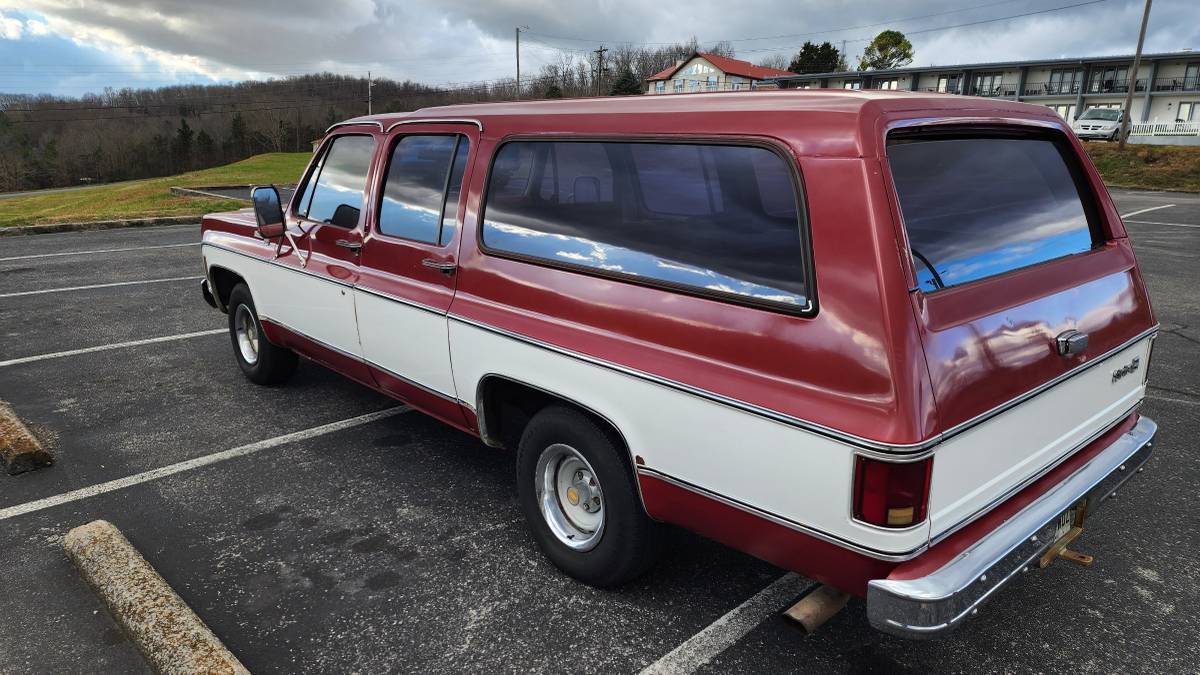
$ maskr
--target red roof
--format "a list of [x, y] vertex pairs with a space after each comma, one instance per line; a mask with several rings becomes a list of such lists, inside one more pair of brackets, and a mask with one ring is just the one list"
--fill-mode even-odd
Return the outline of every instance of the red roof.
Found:
[[710, 62], [713, 66], [727, 74], [758, 80], [770, 77], [794, 75], [795, 73], [788, 71], [754, 65], [749, 62], [730, 58], [708, 53], [697, 52], [679, 64], [668, 68], [647, 78], [647, 81], [662, 80], [667, 80], [680, 68], [695, 57], [700, 57]]

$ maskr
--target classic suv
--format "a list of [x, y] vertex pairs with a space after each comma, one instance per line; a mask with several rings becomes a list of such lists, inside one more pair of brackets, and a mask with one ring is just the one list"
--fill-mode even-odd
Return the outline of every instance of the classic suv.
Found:
[[514, 449], [518, 497], [538, 546], [566, 573], [598, 587], [623, 583], [648, 569], [662, 522], [679, 525], [866, 599], [870, 623], [886, 632], [915, 637], [938, 634], [956, 625], [1017, 572], [1064, 555], [1087, 562], [1067, 547], [1096, 507], [1147, 460], [1157, 426], [1138, 414], [1156, 325], [1130, 242], [1106, 189], [1066, 124], [1047, 108], [995, 100], [899, 92], [779, 91], [465, 105], [354, 119], [332, 126], [285, 210], [272, 187], [255, 190], [255, 210], [207, 216], [202, 226], [206, 300], [228, 314], [234, 355], [248, 378], [267, 385], [286, 380], [301, 354], [499, 447]]

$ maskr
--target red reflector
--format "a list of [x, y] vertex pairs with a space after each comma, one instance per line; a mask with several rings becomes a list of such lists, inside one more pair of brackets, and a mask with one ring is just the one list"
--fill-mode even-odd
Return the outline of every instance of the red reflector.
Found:
[[906, 527], [923, 521], [926, 517], [932, 461], [932, 456], [919, 461], [903, 463], [889, 462], [858, 456], [856, 460], [854, 490], [854, 516], [861, 521], [883, 527]]

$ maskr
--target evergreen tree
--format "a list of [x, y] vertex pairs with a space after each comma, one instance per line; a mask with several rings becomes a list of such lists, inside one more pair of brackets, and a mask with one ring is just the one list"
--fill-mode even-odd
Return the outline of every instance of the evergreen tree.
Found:
[[623, 95], [638, 95], [643, 93], [642, 86], [639, 80], [630, 69], [623, 69], [613, 85], [610, 94], [614, 96]]
[[192, 145], [194, 133], [185, 120], [181, 120], [180, 126], [176, 132], [173, 147], [173, 153], [177, 167], [186, 168], [190, 165], [192, 150]]
[[563, 90], [556, 84], [552, 84], [544, 91], [543, 97], [547, 99], [558, 99], [563, 98]]
[[810, 41], [806, 41], [787, 67], [789, 71], [797, 73], [818, 73], [838, 71], [846, 69], [844, 58], [840, 51], [829, 42], [817, 44]]
[[859, 70], [882, 70], [902, 67], [911, 63], [913, 59], [913, 47], [911, 43], [901, 32], [893, 30], [885, 30], [878, 34], [867, 47], [860, 59]]

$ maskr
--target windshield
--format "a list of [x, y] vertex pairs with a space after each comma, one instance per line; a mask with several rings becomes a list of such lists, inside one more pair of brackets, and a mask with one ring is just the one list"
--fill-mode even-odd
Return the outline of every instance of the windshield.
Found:
[[1089, 250], [1094, 243], [1080, 193], [1063, 153], [1053, 141], [1034, 138], [953, 137], [937, 139], [892, 140], [888, 147], [888, 155], [911, 248], [919, 289], [930, 292]]
[[1086, 111], [1080, 119], [1111, 121], [1119, 121], [1119, 110], [1111, 109], [1092, 108]]

